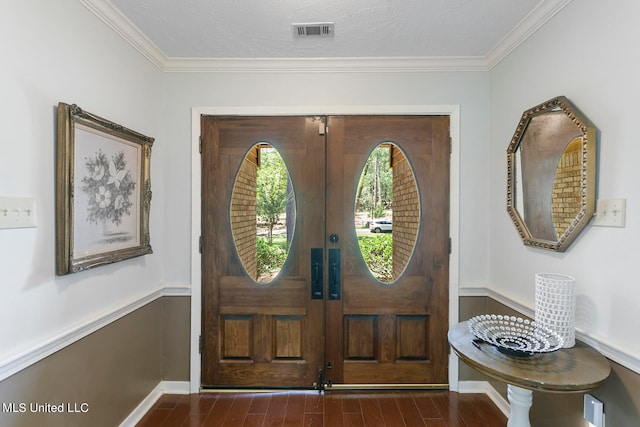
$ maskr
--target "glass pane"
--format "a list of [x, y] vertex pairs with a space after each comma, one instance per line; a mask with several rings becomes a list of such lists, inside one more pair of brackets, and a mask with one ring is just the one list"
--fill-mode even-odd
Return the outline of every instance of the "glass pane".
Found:
[[295, 200], [293, 188], [287, 168], [278, 151], [267, 143], [258, 143], [248, 152], [237, 174], [233, 189], [230, 215], [232, 232], [237, 253], [247, 274], [259, 283], [269, 283], [277, 276], [286, 261], [293, 235], [295, 223]]
[[386, 142], [377, 146], [366, 161], [361, 174], [356, 195], [354, 216], [360, 251], [363, 258], [372, 275], [382, 283], [391, 283], [397, 280], [407, 267], [415, 246], [420, 220], [420, 205], [417, 187], [413, 171], [402, 150], [396, 145], [390, 142]]

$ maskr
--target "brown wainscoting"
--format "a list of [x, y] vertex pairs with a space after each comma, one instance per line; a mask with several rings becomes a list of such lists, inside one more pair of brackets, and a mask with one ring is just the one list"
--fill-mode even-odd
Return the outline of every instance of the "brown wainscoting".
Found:
[[250, 426], [367, 427], [506, 427], [507, 419], [485, 394], [461, 394], [453, 392], [415, 392], [336, 393], [300, 392], [247, 393], [209, 393], [186, 395], [163, 395], [137, 425], [137, 427], [177, 427]]

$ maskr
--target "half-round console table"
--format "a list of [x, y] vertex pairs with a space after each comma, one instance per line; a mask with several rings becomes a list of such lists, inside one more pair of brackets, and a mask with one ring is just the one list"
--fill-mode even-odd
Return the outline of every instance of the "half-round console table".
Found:
[[532, 402], [532, 390], [563, 393], [585, 393], [597, 388], [607, 379], [610, 373], [610, 366], [606, 358], [594, 349], [578, 341], [574, 347], [560, 349], [554, 352], [536, 354], [529, 357], [516, 357], [504, 354], [491, 344], [484, 342], [478, 342], [470, 331], [465, 320], [449, 329], [448, 337], [450, 345], [460, 359], [473, 368], [493, 378], [506, 382], [508, 386], [508, 398], [510, 405], [510, 412], [507, 427], [530, 427], [529, 412]]

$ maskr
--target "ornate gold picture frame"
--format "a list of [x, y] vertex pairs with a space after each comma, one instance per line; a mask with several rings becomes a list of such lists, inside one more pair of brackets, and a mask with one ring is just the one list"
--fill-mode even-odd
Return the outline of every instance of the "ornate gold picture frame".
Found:
[[58, 116], [56, 191], [56, 274], [63, 275], [151, 253], [149, 226], [149, 217], [151, 197], [150, 170], [151, 149], [154, 139], [131, 130], [83, 110], [79, 106], [58, 103]]

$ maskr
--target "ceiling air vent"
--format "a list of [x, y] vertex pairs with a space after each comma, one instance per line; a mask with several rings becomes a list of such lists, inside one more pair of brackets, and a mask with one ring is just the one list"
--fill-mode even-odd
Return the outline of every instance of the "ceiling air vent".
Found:
[[326, 22], [324, 23], [308, 23], [292, 24], [293, 32], [295, 37], [299, 38], [306, 37], [332, 37], [334, 34], [334, 23], [330, 22]]

